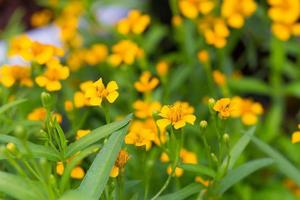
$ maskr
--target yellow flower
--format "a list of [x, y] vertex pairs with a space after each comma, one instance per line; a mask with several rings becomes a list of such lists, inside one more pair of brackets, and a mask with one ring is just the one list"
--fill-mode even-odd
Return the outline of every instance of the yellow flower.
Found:
[[64, 106], [66, 111], [68, 112], [73, 110], [73, 102], [69, 100], [67, 100], [66, 102], [65, 100]]
[[107, 57], [108, 55], [108, 50], [106, 46], [107, 45], [101, 44], [94, 44], [93, 46], [85, 51], [84, 52], [84, 60], [87, 64], [91, 65], [95, 65], [99, 63], [104, 61]]
[[[71, 172], [71, 177], [75, 179], [82, 179], [84, 177], [85, 173], [82, 167], [78, 166], [77, 166], [73, 168]], [[62, 162], [57, 162], [56, 169], [56, 173], [59, 175], [63, 175], [64, 171], [64, 166]]]
[[106, 100], [110, 103], [112, 103], [118, 98], [119, 94], [117, 91], [118, 90], [118, 86], [116, 82], [114, 81], [110, 81], [107, 85], [107, 87], [105, 87], [102, 81], [102, 79], [101, 77], [98, 81], [94, 82], [91, 86], [87, 88], [85, 92], [85, 96], [86, 98], [90, 98], [89, 101], [89, 105], [94, 106], [100, 106], [103, 100], [104, 99], [108, 99]]
[[83, 68], [84, 62], [84, 58], [86, 54], [86, 50], [84, 49], [77, 49], [73, 51], [68, 55], [67, 60], [67, 64], [69, 67], [71, 71], [78, 71], [82, 66]]
[[159, 111], [161, 107], [161, 105], [160, 103], [156, 101], [152, 102], [147, 102], [139, 100], [138, 100], [134, 102], [133, 106], [135, 110], [135, 116], [139, 118], [145, 118], [149, 117], [151, 118], [153, 113], [155, 113]]
[[34, 13], [31, 17], [31, 25], [34, 27], [40, 27], [46, 25], [50, 22], [52, 15], [51, 11], [49, 10], [43, 9], [45, 10], [38, 11]]
[[213, 73], [213, 78], [215, 83], [219, 86], [224, 86], [226, 83], [226, 77], [223, 73], [218, 70], [214, 70]]
[[224, 0], [221, 7], [221, 15], [226, 19], [229, 26], [235, 28], [241, 28], [244, 24], [245, 19], [243, 18], [248, 17], [253, 14], [253, 13], [256, 9], [256, 4], [254, 0]]
[[90, 103], [90, 98], [88, 98], [85, 96], [85, 92], [88, 88], [93, 87], [93, 82], [91, 81], [86, 81], [80, 84], [80, 89], [82, 90], [75, 92], [74, 97], [74, 104], [76, 108], [80, 108], [85, 106], [89, 106], [90, 105], [89, 101]]
[[14, 56], [18, 55], [22, 57], [26, 60], [30, 60], [32, 58], [31, 49], [30, 51], [33, 41], [26, 35], [19, 35], [21, 36], [14, 37], [10, 42], [8, 55], [10, 56]]
[[55, 56], [63, 56], [64, 53], [62, 49], [51, 45], [48, 45], [44, 44], [34, 41], [32, 44], [31, 48], [31, 52], [32, 56], [31, 60], [36, 62], [40, 64], [44, 64], [48, 62], [51, 62]]
[[222, 118], [226, 118], [230, 117], [233, 111], [234, 111], [234, 107], [232, 103], [230, 98], [223, 98], [219, 100], [214, 104], [213, 109], [218, 112], [220, 117]]
[[227, 41], [227, 37], [228, 37], [230, 32], [225, 23], [224, 19], [211, 16], [206, 16], [204, 19], [200, 20], [198, 25], [199, 31], [203, 34], [205, 39], [208, 44], [213, 45], [217, 48], [222, 48], [226, 45]]
[[257, 123], [258, 117], [260, 115], [263, 113], [263, 108], [261, 104], [257, 102], [253, 102], [252, 100], [248, 99], [243, 99], [239, 97], [233, 97], [231, 101], [234, 108], [233, 112], [231, 114], [232, 117], [241, 117], [243, 124], [248, 125], [253, 125]]
[[31, 79], [31, 68], [27, 66], [16, 66], [18, 65], [12, 66], [4, 65], [0, 67], [0, 82], [6, 87], [11, 87], [17, 82], [19, 82], [19, 85], [23, 86], [30, 87], [33, 85], [33, 81]]
[[90, 130], [78, 130], [76, 134], [76, 140], [78, 140], [82, 137], [83, 137], [91, 132]]
[[156, 78], [151, 76], [151, 72], [147, 71], [145, 71], [140, 77], [139, 81], [135, 82], [135, 84], [134, 85], [137, 90], [137, 91], [142, 92], [146, 92], [144, 93], [150, 92], [159, 84], [159, 80]]
[[199, 51], [197, 55], [198, 59], [201, 63], [206, 63], [209, 59], [209, 55], [207, 51], [206, 50], [203, 50]]
[[150, 16], [148, 15], [142, 15], [140, 11], [136, 10], [131, 10], [126, 18], [120, 20], [117, 24], [117, 31], [122, 34], [127, 34], [131, 33], [136, 34], [141, 34], [146, 29], [150, 22]]
[[[27, 119], [31, 121], [44, 121], [46, 118], [47, 112], [45, 108], [41, 107], [35, 109], [30, 113], [28, 114]], [[59, 124], [60, 123], [62, 122], [62, 116], [58, 113], [53, 113], [52, 115], [53, 119], [55, 118]]]
[[177, 15], [178, 16], [173, 16], [172, 19], [172, 25], [175, 27], [177, 27], [181, 25], [182, 23], [182, 18], [181, 17]]
[[195, 19], [198, 15], [200, 13], [205, 15], [211, 12], [213, 9], [215, 5], [215, 4], [214, 0], [180, 0], [179, 3], [179, 8], [181, 12], [184, 16], [188, 18]]
[[158, 74], [158, 75], [162, 77], [167, 75], [168, 71], [170, 66], [168, 62], [164, 61], [159, 61], [161, 62], [158, 62], [156, 66], [156, 70]]
[[43, 75], [38, 76], [35, 80], [37, 84], [41, 87], [45, 87], [47, 91], [56, 91], [60, 90], [62, 86], [61, 85], [60, 80], [64, 80], [68, 78], [69, 74], [69, 70], [68, 67], [65, 67], [60, 64], [58, 60], [51, 60], [51, 61], [47, 63], [47, 68]]
[[110, 174], [111, 177], [117, 177], [119, 175], [120, 171], [124, 169], [125, 165], [127, 162], [129, 158], [129, 156], [126, 150], [121, 150], [119, 153], [114, 165]]
[[[182, 148], [180, 151], [180, 156], [179, 154], [180, 160], [181, 162], [185, 164], [197, 164], [197, 157], [195, 153], [185, 150], [187, 149]], [[179, 177], [183, 175], [184, 171], [182, 168], [178, 167], [176, 167], [174, 176]], [[161, 159], [162, 162], [166, 162], [165, 163], [170, 161], [169, 156], [164, 152], [163, 152], [160, 159]], [[167, 173], [170, 174], [172, 174], [172, 167], [169, 165], [167, 169]]]
[[159, 114], [163, 119], [161, 119], [157, 120], [157, 125], [162, 129], [166, 129], [164, 128], [171, 124], [176, 129], [182, 128], [187, 124], [185, 123], [194, 124], [196, 118], [193, 114], [194, 110], [195, 109], [188, 104], [189, 103], [183, 102], [175, 102], [173, 105], [163, 106]]
[[135, 43], [129, 40], [123, 40], [119, 42], [112, 47], [112, 51], [113, 53], [108, 58], [108, 62], [114, 67], [122, 65], [120, 64], [125, 64], [129, 65], [133, 64], [135, 60], [142, 57], [144, 53], [142, 49], [138, 47]]
[[201, 177], [200, 176], [196, 176], [195, 178], [195, 182], [201, 183], [203, 186], [208, 187], [210, 183], [210, 181], [209, 180], [205, 180]]
[[[292, 142], [293, 144], [296, 143], [300, 142], [300, 131], [299, 130], [294, 132], [293, 131], [292, 138]], [[300, 129], [300, 124], [298, 124], [298, 129]]]
[[268, 14], [272, 21], [272, 31], [275, 36], [281, 40], [286, 41], [293, 35], [296, 36], [300, 36], [300, 25], [299, 21], [300, 13], [300, 2], [297, 0], [267, 0], [270, 5], [270, 9], [268, 10]]

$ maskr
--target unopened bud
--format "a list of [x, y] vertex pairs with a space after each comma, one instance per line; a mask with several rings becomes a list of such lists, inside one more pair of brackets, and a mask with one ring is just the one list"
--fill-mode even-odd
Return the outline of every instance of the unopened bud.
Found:
[[42, 92], [41, 95], [41, 99], [43, 107], [47, 109], [50, 109], [52, 104], [52, 99], [50, 94], [46, 92]]
[[17, 150], [15, 144], [13, 143], [8, 143], [6, 146], [7, 150], [12, 153], [16, 153]]
[[214, 153], [209, 154], [211, 155], [212, 160], [216, 163], [218, 163], [218, 159]]
[[212, 106], [215, 104], [215, 99], [213, 98], [209, 98], [208, 103], [211, 107]]
[[208, 124], [206, 120], [202, 120], [201, 122], [200, 120], [200, 127], [202, 128], [206, 128]]
[[226, 144], [229, 144], [230, 137], [229, 136], [226, 132], [223, 136], [223, 139]]
[[22, 139], [26, 138], [26, 135], [24, 127], [20, 125], [16, 126], [16, 127], [14, 131], [15, 136]]

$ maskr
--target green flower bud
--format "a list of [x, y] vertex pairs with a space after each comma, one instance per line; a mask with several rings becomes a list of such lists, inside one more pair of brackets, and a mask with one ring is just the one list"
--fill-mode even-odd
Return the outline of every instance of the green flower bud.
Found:
[[206, 120], [202, 120], [201, 122], [200, 120], [200, 127], [202, 128], [206, 128], [208, 124]]
[[52, 99], [50, 94], [46, 92], [42, 92], [41, 95], [41, 99], [43, 107], [49, 110], [51, 109], [52, 103]]

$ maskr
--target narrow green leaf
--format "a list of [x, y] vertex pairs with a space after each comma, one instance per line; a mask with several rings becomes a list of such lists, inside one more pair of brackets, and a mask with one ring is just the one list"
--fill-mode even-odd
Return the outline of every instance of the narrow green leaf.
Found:
[[270, 93], [270, 89], [267, 84], [260, 80], [253, 78], [246, 78], [246, 77], [242, 79], [232, 79], [228, 80], [229, 87], [233, 90], [244, 93], [254, 92], [255, 93], [268, 95]]
[[[52, 148], [46, 147], [48, 146], [39, 145], [26, 141], [27, 144], [32, 153], [35, 158], [39, 158], [44, 157], [48, 159], [53, 161], [57, 161], [60, 159], [59, 154], [55, 152]], [[21, 141], [17, 138], [12, 136], [4, 135], [0, 135], [0, 142], [5, 143], [14, 143], [22, 153], [28, 153]], [[1, 156], [0, 158], [1, 160]]]
[[91, 145], [108, 136], [112, 133], [118, 130], [128, 124], [132, 117], [132, 114], [131, 114], [127, 116], [126, 117], [126, 118], [120, 121], [114, 122], [103, 126], [93, 130], [91, 133], [83, 137], [71, 144], [67, 147], [66, 155], [66, 159], [67, 158], [73, 155], [77, 152]]
[[19, 99], [21, 100], [17, 100], [6, 104], [0, 107], [0, 114], [1, 114], [13, 107], [25, 102], [26, 101], [28, 100], [24, 99]]
[[[244, 134], [233, 147], [230, 152], [230, 159], [228, 169], [232, 169], [234, 165], [247, 146], [249, 143], [251, 139], [250, 137], [254, 135], [256, 128], [257, 127], [253, 127], [248, 130]], [[222, 165], [222, 166], [224, 169], [228, 160], [228, 157], [226, 157], [223, 162]]]
[[[61, 198], [58, 199], [61, 200], [85, 200], [87, 199], [85, 194], [81, 193], [80, 191], [74, 190], [69, 190], [71, 191], [67, 191]], [[97, 199], [93, 199], [89, 198], [88, 200], [95, 200]]]
[[297, 82], [293, 82], [287, 85], [283, 88], [287, 96], [288, 95], [294, 96], [296, 97], [300, 97], [300, 89], [299, 91], [300, 86], [300, 82], [298, 80]]
[[41, 188], [39, 187], [38, 183], [22, 178], [22, 177], [11, 174], [4, 172], [0, 172], [0, 191], [16, 199], [23, 200], [43, 200], [47, 199], [43, 196]]
[[121, 129], [113, 133], [109, 138], [102, 149], [98, 154], [92, 164], [82, 182], [78, 190], [87, 195], [92, 199], [99, 199], [102, 193], [106, 186], [112, 168], [114, 164], [118, 154], [121, 148], [129, 125], [128, 124]]
[[156, 49], [163, 37], [167, 34], [167, 30], [164, 26], [158, 25], [154, 25], [145, 36], [145, 38], [143, 44], [143, 45], [145, 52], [153, 52], [155, 48]]
[[300, 185], [300, 171], [288, 160], [282, 155], [274, 149], [269, 145], [265, 143], [259, 139], [253, 136], [251, 139], [254, 144], [262, 151], [267, 155], [274, 159], [275, 163], [281, 172], [287, 176], [288, 177], [296, 182], [299, 187]]
[[176, 192], [170, 194], [164, 195], [156, 199], [159, 200], [182, 200], [186, 199], [190, 196], [196, 193], [198, 193], [200, 192], [202, 188], [201, 185], [200, 185], [196, 183], [193, 183], [181, 189]]
[[211, 177], [215, 177], [216, 174], [215, 171], [210, 168], [207, 167], [203, 165], [198, 164], [194, 165], [196, 164], [180, 164], [179, 168], [180, 167], [182, 168], [186, 171], [188, 171], [203, 175], [206, 175]]
[[252, 173], [260, 169], [261, 168], [265, 167], [274, 163], [274, 160], [270, 158], [262, 158], [264, 159], [259, 159], [252, 161], [246, 163], [242, 165], [237, 168], [230, 171], [228, 173], [220, 182], [215, 189], [217, 193], [222, 194], [235, 184], [237, 183]]

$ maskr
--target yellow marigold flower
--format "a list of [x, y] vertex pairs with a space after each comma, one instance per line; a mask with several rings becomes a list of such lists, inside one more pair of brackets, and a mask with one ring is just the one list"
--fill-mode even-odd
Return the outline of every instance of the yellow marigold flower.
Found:
[[16, 66], [18, 65], [12, 66], [4, 65], [0, 67], [0, 82], [6, 87], [11, 87], [17, 82], [22, 86], [30, 87], [33, 85], [33, 81], [31, 79], [31, 68], [27, 66]]
[[26, 35], [19, 35], [21, 36], [14, 37], [10, 42], [8, 55], [11, 56], [19, 55], [25, 59], [26, 60], [28, 60], [32, 58], [31, 51], [30, 51], [33, 41]]
[[35, 80], [37, 84], [41, 87], [45, 87], [47, 91], [56, 91], [60, 90], [62, 86], [61, 85], [60, 80], [64, 80], [68, 78], [69, 74], [69, 68], [61, 65], [58, 60], [51, 60], [51, 61], [47, 63], [47, 68], [43, 75], [38, 76]]
[[286, 41], [293, 35], [296, 36], [300, 36], [300, 25], [299, 21], [300, 13], [300, 2], [297, 0], [267, 0], [270, 5], [270, 9], [268, 10], [268, 14], [272, 21], [273, 21], [272, 26], [272, 31], [275, 36], [281, 40]]
[[85, 91], [89, 88], [93, 87], [93, 82], [91, 81], [86, 81], [80, 84], [80, 89], [82, 90], [75, 92], [74, 97], [74, 104], [76, 108], [80, 108], [85, 106], [89, 106], [90, 105], [89, 101], [90, 103], [90, 98], [87, 98], [85, 95]]
[[300, 131], [295, 131], [294, 133], [293, 131], [292, 138], [292, 142], [293, 144], [296, 143], [300, 142]]
[[110, 103], [112, 103], [118, 98], [119, 94], [117, 91], [118, 90], [118, 86], [116, 82], [114, 81], [110, 81], [107, 85], [107, 87], [105, 87], [102, 81], [102, 78], [101, 78], [95, 82], [89, 87], [86, 89], [85, 93], [85, 97], [88, 98], [89, 98], [89, 105], [94, 106], [100, 106], [103, 100], [104, 99], [108, 99], [106, 100]]
[[127, 34], [131, 33], [136, 34], [141, 34], [147, 27], [150, 23], [150, 16], [148, 15], [142, 15], [140, 11], [136, 10], [131, 10], [126, 18], [121, 19], [117, 24], [117, 31], [122, 34]]
[[155, 138], [155, 133], [150, 129], [145, 127], [144, 123], [141, 121], [136, 121], [138, 120], [134, 121], [133, 121], [129, 129], [129, 133], [125, 136], [125, 143], [128, 144], [132, 144], [138, 147], [145, 147], [147, 151], [148, 150], [150, 149]]
[[165, 61], [161, 61], [159, 62], [158, 62], [156, 66], [156, 70], [159, 76], [164, 77], [162, 76], [166, 76], [169, 70], [170, 65], [169, 64], [169, 63]]
[[203, 186], [208, 187], [210, 183], [210, 181], [209, 180], [205, 180], [201, 177], [200, 176], [196, 176], [195, 178], [195, 182], [201, 183]]
[[99, 63], [104, 61], [107, 58], [108, 54], [108, 50], [106, 45], [102, 44], [94, 44], [91, 48], [87, 49], [84, 54], [84, 60], [87, 64], [91, 65], [95, 65]]
[[221, 13], [224, 18], [226, 18], [228, 25], [234, 28], [241, 28], [244, 24], [244, 18], [247, 17], [248, 17], [253, 14], [253, 13], [256, 9], [256, 4], [254, 0], [240, 0], [242, 1], [236, 0], [224, 0], [221, 7]]
[[125, 165], [129, 159], [129, 156], [126, 150], [121, 150], [118, 155], [117, 160], [116, 160], [114, 165], [110, 174], [110, 177], [114, 177], [113, 178], [118, 176], [120, 172], [120, 171], [124, 169]]
[[257, 123], [258, 117], [260, 115], [263, 113], [263, 108], [261, 104], [257, 102], [253, 102], [252, 100], [248, 99], [243, 99], [239, 97], [233, 97], [231, 101], [234, 108], [230, 115], [233, 117], [241, 117], [243, 124], [248, 125], [253, 125]]
[[213, 9], [215, 5], [215, 4], [214, 0], [180, 0], [179, 3], [179, 8], [181, 12], [184, 16], [188, 18], [195, 19], [198, 15], [200, 13], [205, 15], [211, 12]]
[[230, 98], [223, 98], [219, 100], [214, 104], [213, 109], [218, 112], [220, 117], [222, 118], [226, 118], [230, 117], [233, 111], [234, 111], [234, 107], [232, 103]]
[[139, 81], [135, 82], [134, 87], [135, 87], [137, 91], [142, 92], [146, 92], [144, 93], [150, 92], [159, 84], [159, 80], [157, 78], [153, 77], [152, 76], [150, 71], [144, 71], [140, 77]]
[[223, 73], [218, 70], [214, 70], [213, 73], [213, 78], [215, 83], [219, 86], [224, 86], [226, 83], [226, 77]]
[[198, 59], [201, 63], [206, 63], [209, 59], [209, 53], [205, 50], [200, 50], [197, 55]]
[[157, 120], [157, 125], [162, 129], [166, 129], [164, 128], [171, 124], [176, 129], [182, 128], [187, 124], [185, 123], [194, 124], [196, 118], [194, 114], [193, 116], [194, 108], [189, 105], [188, 103], [184, 102], [176, 102], [172, 105], [163, 106], [159, 114], [163, 119], [161, 119]]
[[[71, 172], [71, 177], [75, 179], [82, 179], [84, 177], [85, 173], [83, 169], [84, 168], [79, 167], [81, 166], [77, 166], [73, 168]], [[63, 175], [64, 171], [64, 166], [62, 162], [57, 162], [56, 169], [56, 173], [59, 175]]]
[[[27, 119], [33, 121], [44, 121], [46, 118], [47, 112], [45, 108], [41, 107], [35, 109], [30, 113], [28, 114]], [[58, 123], [61, 123], [62, 121], [62, 116], [58, 113], [53, 113], [52, 117], [54, 118], [52, 119], [56, 119]]]
[[50, 10], [44, 9], [45, 10], [38, 11], [34, 13], [31, 17], [31, 25], [34, 27], [40, 27], [48, 24], [50, 21], [52, 17], [52, 12]]
[[151, 118], [153, 113], [155, 113], [159, 111], [161, 107], [161, 105], [160, 103], [156, 101], [152, 102], [147, 102], [139, 100], [138, 100], [134, 102], [133, 106], [135, 110], [135, 116], [139, 118], [145, 118], [149, 117]]
[[83, 137], [91, 132], [90, 130], [78, 130], [76, 134], [76, 140], [78, 140], [82, 137]]
[[52, 62], [50, 61], [53, 60], [53, 57], [58, 56], [62, 56], [64, 55], [64, 51], [60, 48], [50, 45], [43, 44], [35, 41], [32, 44], [31, 48], [32, 60], [40, 64], [44, 64], [48, 62]]
[[138, 47], [138, 45], [133, 42], [129, 40], [122, 40], [113, 46], [112, 48], [113, 54], [108, 57], [108, 61], [112, 66], [117, 67], [115, 66], [120, 66], [121, 64], [125, 64], [129, 65], [133, 64], [135, 60], [143, 56], [144, 53], [142, 49]]
[[68, 112], [73, 110], [73, 102], [69, 100], [67, 100], [66, 102], [65, 100], [64, 106], [66, 111]]
[[77, 71], [83, 66], [84, 62], [84, 58], [86, 54], [86, 50], [84, 49], [78, 49], [74, 51], [73, 51], [68, 55], [67, 60], [67, 64], [69, 67], [71, 71]]
[[[185, 149], [183, 147], [180, 151], [180, 155], [179, 156], [182, 163], [187, 164], [197, 164], [197, 157], [195, 153], [188, 151]], [[183, 175], [184, 171], [182, 168], [176, 167], [174, 176], [179, 177]], [[161, 157], [161, 161], [164, 162], [169, 162], [169, 157], [166, 153], [162, 153]], [[168, 174], [171, 174], [172, 172], [172, 167], [170, 166], [168, 166], [167, 171]]]
[[227, 41], [227, 37], [229, 36], [229, 30], [225, 23], [224, 19], [211, 16], [207, 16], [202, 20], [200, 20], [198, 25], [199, 31], [203, 34], [205, 39], [208, 44], [213, 45], [217, 48], [222, 48], [226, 45]]
[[177, 15], [178, 16], [173, 16], [172, 19], [172, 25], [175, 27], [177, 27], [181, 25], [182, 23], [182, 18], [181, 17]]

